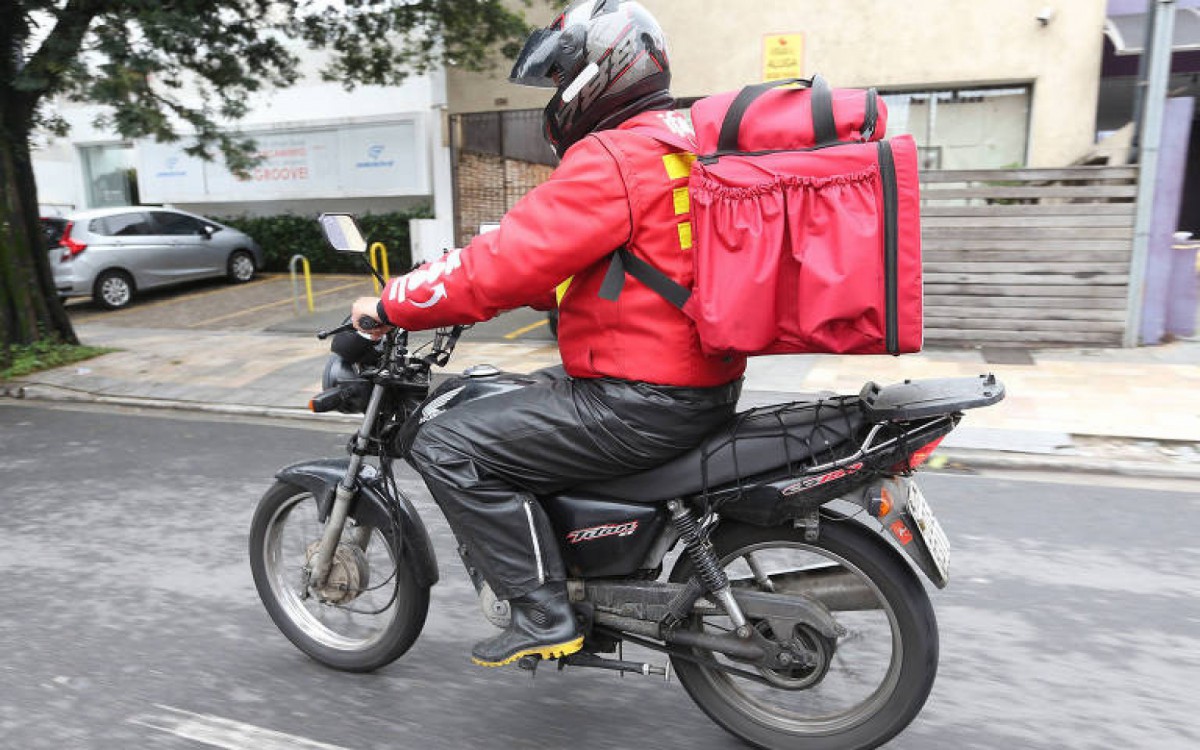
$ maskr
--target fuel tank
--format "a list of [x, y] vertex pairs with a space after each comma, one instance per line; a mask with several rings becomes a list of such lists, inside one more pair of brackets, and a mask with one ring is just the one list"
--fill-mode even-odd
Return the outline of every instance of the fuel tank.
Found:
[[490, 365], [474, 365], [459, 376], [451, 376], [433, 389], [423, 403], [415, 410], [395, 436], [392, 446], [393, 454], [407, 459], [412, 443], [421, 424], [454, 407], [472, 401], [524, 387], [541, 380], [536, 374], [521, 374], [504, 372]]

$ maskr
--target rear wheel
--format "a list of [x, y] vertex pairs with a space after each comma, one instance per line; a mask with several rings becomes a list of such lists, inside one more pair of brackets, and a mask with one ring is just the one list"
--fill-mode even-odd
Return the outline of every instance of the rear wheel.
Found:
[[[906, 562], [886, 542], [856, 522], [826, 520], [816, 541], [805, 540], [804, 530], [790, 527], [764, 528], [725, 523], [714, 533], [713, 546], [733, 585], [809, 597], [825, 604], [846, 633], [830, 639], [801, 623], [789, 633], [775, 633], [766, 621], [751, 622], [763, 635], [814, 655], [814, 663], [786, 670], [758, 668], [709, 651], [693, 649], [693, 655], [753, 674], [745, 677], [680, 657], [671, 658], [680, 681], [694, 701], [718, 724], [746, 742], [761, 748], [804, 748], [808, 750], [842, 750], [874, 748], [896, 735], [916, 717], [930, 692], [936, 674], [938, 649], [936, 620], [925, 590]], [[724, 634], [734, 629], [725, 616], [694, 616], [689, 625], [693, 630]], [[685, 554], [672, 570], [671, 581], [683, 582], [693, 575], [692, 562]]]
[[252, 521], [250, 537], [250, 565], [258, 593], [273, 621], [290, 641], [313, 659], [337, 669], [354, 672], [372, 671], [388, 664], [407, 652], [420, 633], [428, 610], [429, 588], [420, 586], [399, 555], [400, 544], [391, 531], [365, 525], [352, 513], [337, 549], [329, 579], [321, 591], [309, 591], [307, 570], [323, 531], [316, 500], [309, 491], [279, 481], [262, 497]]
[[227, 265], [227, 275], [230, 281], [234, 283], [244, 283], [249, 281], [254, 277], [255, 271], [255, 264], [253, 258], [250, 253], [244, 250], [237, 250], [230, 255]]
[[134, 292], [134, 286], [132, 278], [126, 272], [117, 270], [110, 270], [102, 273], [96, 280], [93, 291], [93, 298], [101, 307], [111, 310], [121, 309], [128, 306], [132, 300]]

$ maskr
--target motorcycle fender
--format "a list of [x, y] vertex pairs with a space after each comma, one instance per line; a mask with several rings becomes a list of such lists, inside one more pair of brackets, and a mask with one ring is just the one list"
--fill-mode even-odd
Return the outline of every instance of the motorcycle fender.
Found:
[[[928, 519], [915, 517], [912, 494], [920, 492], [911, 479], [897, 476], [877, 481], [864, 492], [850, 499], [876, 518], [881, 525], [883, 535], [893, 539], [921, 572], [939, 589], [945, 588], [949, 580], [949, 549], [940, 526], [930, 513]], [[886, 490], [889, 505], [880, 505], [878, 500]]]
[[[401, 494], [396, 505], [396, 521], [401, 531], [401, 553], [403, 562], [413, 570], [418, 585], [429, 588], [439, 580], [439, 572], [432, 544], [427, 529], [409, 500]], [[276, 473], [276, 479], [308, 491], [317, 499], [320, 516], [323, 522], [328, 516], [335, 488], [347, 471], [349, 459], [321, 459], [288, 466]], [[392, 523], [387, 502], [377, 488], [381, 479], [373, 467], [365, 466], [359, 471], [352, 508], [356, 517], [379, 528], [388, 528]]]

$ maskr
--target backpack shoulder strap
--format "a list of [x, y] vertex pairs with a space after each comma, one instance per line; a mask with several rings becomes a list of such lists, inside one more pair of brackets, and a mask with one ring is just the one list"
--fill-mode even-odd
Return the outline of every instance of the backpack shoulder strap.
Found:
[[626, 274], [633, 276], [677, 308], [683, 309], [691, 295], [691, 291], [678, 283], [645, 261], [637, 257], [623, 246], [615, 251], [599, 291], [599, 297], [609, 301], [616, 301], [624, 286]]
[[[614, 251], [599, 292], [600, 298], [615, 302], [624, 287], [626, 274], [635, 278], [676, 307], [682, 310], [691, 295], [691, 290], [679, 284], [650, 264], [634, 255], [627, 247], [623, 246]], [[695, 153], [697, 144], [691, 139], [668, 129], [644, 125], [636, 125], [618, 132], [632, 133], [651, 138], [665, 145], [684, 151]], [[611, 131], [602, 131], [591, 135], [611, 143]]]

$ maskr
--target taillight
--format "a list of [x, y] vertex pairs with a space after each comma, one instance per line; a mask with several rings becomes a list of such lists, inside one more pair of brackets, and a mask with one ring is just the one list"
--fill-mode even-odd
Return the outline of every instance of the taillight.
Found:
[[911, 454], [904, 460], [892, 467], [892, 471], [897, 473], [914, 470], [927, 461], [945, 437], [944, 435], [918, 449]]
[[76, 240], [71, 237], [71, 232], [73, 228], [73, 222], [67, 222], [62, 235], [60, 239], [59, 244], [64, 250], [59, 259], [64, 262], [71, 260], [87, 249], [87, 245]]

